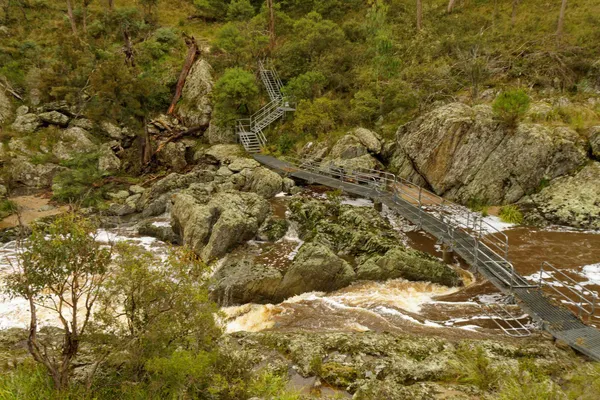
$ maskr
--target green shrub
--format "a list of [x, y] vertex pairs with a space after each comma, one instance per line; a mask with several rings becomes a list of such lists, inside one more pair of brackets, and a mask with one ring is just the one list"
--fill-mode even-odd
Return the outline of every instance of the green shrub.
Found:
[[516, 224], [521, 224], [524, 218], [522, 213], [516, 205], [508, 205], [502, 207], [499, 212], [500, 219], [504, 222]]
[[97, 154], [84, 154], [70, 161], [61, 163], [70, 169], [61, 172], [53, 179], [53, 198], [59, 201], [69, 203], [79, 203], [83, 206], [97, 206], [102, 200], [102, 189], [96, 188], [97, 183], [102, 179], [102, 175], [97, 166], [98, 158]]
[[7, 199], [3, 199], [1, 200], [0, 201], [0, 219], [4, 218], [16, 212], [18, 208], [16, 204], [13, 202]]
[[488, 216], [488, 213], [489, 203], [487, 199], [483, 199], [478, 197], [473, 197], [469, 199], [467, 203], [467, 207], [471, 210], [477, 212], [481, 212], [484, 217]]
[[512, 90], [501, 93], [495, 100], [493, 104], [493, 110], [497, 117], [510, 127], [514, 127], [525, 114], [529, 108], [531, 100], [525, 91], [521, 89], [516, 90]]
[[242, 21], [247, 20], [253, 17], [255, 13], [254, 7], [252, 5], [249, 0], [232, 0], [227, 9], [227, 20], [235, 20]]
[[486, 355], [483, 349], [479, 347], [472, 349], [465, 345], [458, 349], [456, 353], [457, 359], [451, 363], [451, 374], [455, 376], [458, 382], [462, 383], [471, 384], [484, 391], [488, 391], [497, 388], [499, 382], [502, 377], [502, 371], [498, 368], [492, 365], [491, 361]]

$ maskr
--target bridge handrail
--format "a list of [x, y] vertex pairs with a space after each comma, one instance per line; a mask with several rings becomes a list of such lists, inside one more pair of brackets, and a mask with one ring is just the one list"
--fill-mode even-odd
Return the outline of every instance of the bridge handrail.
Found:
[[[539, 286], [541, 289], [544, 284], [566, 300], [574, 302], [574, 299], [561, 292], [543, 278], [543, 274], [545, 270], [561, 276], [561, 280], [564, 279], [573, 285], [572, 287], [567, 284], [562, 286], [568, 290], [574, 295], [578, 297], [579, 303], [575, 303], [578, 309], [579, 318], [583, 312], [590, 317], [594, 314], [597, 300], [595, 294], [590, 291], [591, 301], [585, 295], [583, 289], [577, 289], [577, 287], [581, 287], [581, 285], [562, 271], [545, 260], [541, 265], [539, 276]], [[588, 311], [584, 307], [588, 306], [592, 309]]]

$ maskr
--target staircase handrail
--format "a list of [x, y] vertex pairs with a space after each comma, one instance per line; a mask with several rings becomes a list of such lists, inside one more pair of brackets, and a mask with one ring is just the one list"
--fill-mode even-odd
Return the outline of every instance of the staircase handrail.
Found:
[[250, 117], [251, 120], [253, 125], [258, 121], [259, 121], [266, 116], [272, 113], [280, 107], [281, 107], [281, 100], [275, 100], [268, 103], [260, 109]]

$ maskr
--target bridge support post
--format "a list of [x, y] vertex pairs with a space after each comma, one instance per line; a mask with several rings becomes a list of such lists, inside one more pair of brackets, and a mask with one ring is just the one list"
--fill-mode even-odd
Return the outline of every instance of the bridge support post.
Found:
[[449, 246], [445, 244], [442, 244], [442, 250], [443, 254], [442, 259], [443, 257], [443, 262], [447, 264], [451, 264], [453, 261], [454, 257], [454, 253], [453, 249]]
[[381, 200], [377, 199], [375, 199], [374, 202], [374, 209], [379, 212], [382, 212], [383, 208], [382, 209], [382, 204]]

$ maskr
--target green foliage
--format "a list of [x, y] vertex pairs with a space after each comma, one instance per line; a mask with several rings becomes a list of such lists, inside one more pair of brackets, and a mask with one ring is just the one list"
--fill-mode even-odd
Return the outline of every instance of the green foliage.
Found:
[[310, 71], [291, 79], [283, 89], [285, 95], [294, 101], [307, 100], [305, 99], [312, 100], [321, 95], [327, 84], [327, 77], [320, 72]]
[[315, 136], [332, 131], [340, 119], [339, 110], [340, 112], [339, 103], [328, 98], [322, 97], [313, 101], [305, 100], [300, 101], [297, 107], [293, 123], [295, 131], [302, 134]]
[[354, 95], [354, 97], [351, 101], [352, 111], [355, 119], [360, 123], [372, 123], [379, 114], [380, 108], [380, 102], [370, 90], [359, 90]]
[[200, 16], [208, 20], [219, 20], [224, 19], [226, 14], [227, 6], [228, 1], [222, 0], [192, 0]]
[[238, 118], [248, 115], [257, 102], [258, 88], [253, 74], [240, 68], [233, 68], [225, 71], [224, 75], [218, 80], [215, 86], [214, 97], [214, 109], [217, 120], [221, 126], [232, 126]]
[[497, 117], [510, 127], [514, 127], [525, 114], [529, 108], [531, 100], [525, 91], [521, 89], [513, 90], [502, 92], [495, 100], [493, 104], [493, 110]]
[[500, 382], [497, 397], [500, 400], [560, 400], [565, 399], [565, 395], [558, 385], [552, 381], [551, 377], [547, 374], [530, 359], [519, 360], [518, 368], [514, 371], [505, 371], [507, 372]]
[[504, 222], [516, 224], [521, 224], [524, 218], [522, 213], [516, 205], [507, 205], [500, 208], [499, 215], [500, 219]]
[[102, 174], [98, 169], [98, 154], [80, 154], [72, 160], [63, 162], [63, 165], [70, 168], [61, 172], [54, 177], [53, 184], [53, 199], [67, 203], [78, 203], [85, 207], [92, 206], [98, 206], [102, 201], [103, 189], [98, 189], [94, 186], [102, 179]]
[[18, 208], [16, 204], [12, 201], [8, 199], [1, 199], [0, 202], [0, 219], [4, 218], [16, 212], [17, 212]]
[[488, 213], [489, 203], [487, 199], [483, 199], [478, 197], [473, 197], [468, 200], [467, 205], [468, 208], [473, 211], [482, 213], [484, 217], [488, 215]]
[[224, 65], [231, 66], [243, 65], [245, 64], [254, 66], [256, 59], [262, 57], [269, 42], [268, 35], [256, 31], [248, 24], [228, 23], [218, 30], [214, 43], [224, 54], [227, 60], [215, 60], [215, 66], [220, 61], [226, 61]]
[[250, 2], [250, 0], [232, 0], [227, 9], [227, 19], [232, 21], [235, 20], [241, 21], [250, 19], [254, 16], [255, 12], [254, 8]]
[[452, 369], [451, 374], [457, 377], [458, 382], [474, 385], [485, 392], [497, 388], [502, 376], [503, 371], [492, 365], [491, 361], [486, 355], [483, 349], [479, 347], [472, 349], [467, 346], [463, 346], [456, 351], [457, 358], [451, 365]]

